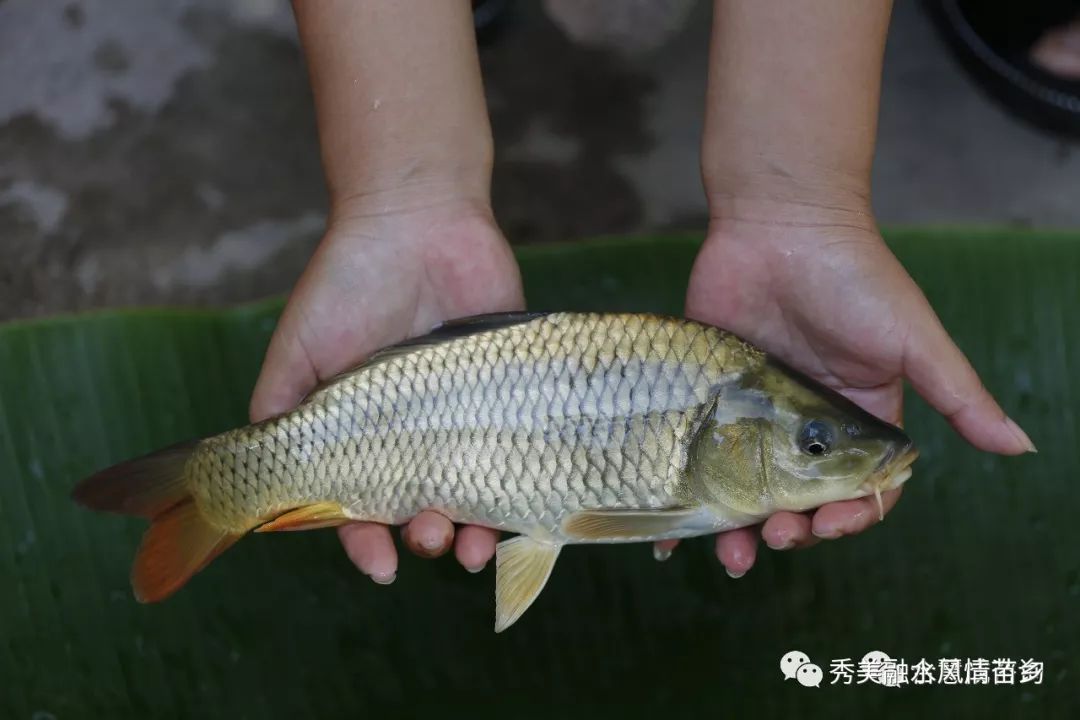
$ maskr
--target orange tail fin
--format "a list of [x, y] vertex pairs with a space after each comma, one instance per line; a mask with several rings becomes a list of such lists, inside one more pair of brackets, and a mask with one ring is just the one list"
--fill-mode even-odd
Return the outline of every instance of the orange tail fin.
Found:
[[154, 602], [164, 599], [176, 591], [213, 559], [239, 539], [240, 534], [231, 534], [208, 523], [199, 511], [188, 490], [185, 472], [187, 461], [195, 446], [194, 442], [174, 446], [155, 453], [108, 468], [81, 482], [72, 493], [76, 501], [91, 509], [144, 517], [151, 520], [151, 526], [145, 533], [133, 565], [131, 580], [136, 598], [141, 602]]
[[171, 595], [211, 561], [238, 540], [242, 535], [229, 533], [214, 527], [205, 521], [194, 502], [188, 499], [154, 518], [141, 543], [132, 570], [131, 579], [136, 598], [141, 602], [154, 602], [162, 600]]

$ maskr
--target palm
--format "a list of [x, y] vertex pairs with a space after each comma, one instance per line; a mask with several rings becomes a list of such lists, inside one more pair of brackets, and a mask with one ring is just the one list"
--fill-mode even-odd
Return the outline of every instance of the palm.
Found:
[[[687, 293], [687, 314], [727, 329], [764, 348], [885, 419], [899, 424], [902, 413], [902, 381], [909, 322], [921, 312], [931, 312], [920, 292], [873, 230], [847, 228], [825, 234], [820, 228], [771, 227], [763, 223], [737, 232], [711, 233], [694, 266]], [[809, 546], [820, 538], [860, 532], [878, 518], [877, 512], [866, 499], [826, 505], [811, 516], [780, 512], [767, 520], [760, 532], [769, 546], [778, 549]], [[717, 554], [733, 576], [741, 575], [753, 565], [757, 542], [750, 528], [723, 534], [717, 539]], [[901, 491], [886, 493], [885, 506], [891, 508]]]
[[749, 236], [730, 237], [715, 235], [706, 243], [695, 266], [688, 289], [687, 313], [728, 329], [760, 345], [887, 420], [900, 422], [903, 363], [909, 323], [917, 311], [930, 312], [920, 292], [874, 231], [853, 229], [824, 238], [819, 230], [793, 231], [787, 228], [781, 245], [768, 229]]
[[[513, 256], [489, 214], [464, 207], [441, 207], [377, 216], [358, 213], [358, 217], [334, 222], [291, 296], [274, 335], [252, 400], [251, 415], [255, 420], [292, 409], [317, 382], [353, 366], [375, 350], [408, 337], [423, 334], [442, 321], [471, 314], [518, 309], [523, 303], [519, 274]], [[347, 553], [357, 566], [378, 582], [391, 582], [396, 573], [397, 555], [388, 528], [366, 522], [342, 527], [340, 534]], [[405, 527], [404, 538], [413, 551], [433, 557], [447, 551], [454, 537], [454, 528], [443, 516], [424, 512]], [[496, 534], [483, 528], [469, 528], [458, 533], [456, 554], [466, 567], [482, 567], [493, 554]]]
[[[1027, 436], [1004, 413], [981, 384], [975, 372], [945, 331], [923, 294], [871, 226], [775, 222], [731, 223], [722, 231], [710, 232], [692, 271], [687, 298], [687, 314], [728, 329], [771, 352], [888, 421], [901, 423], [903, 380], [907, 380], [973, 444], [986, 451], [1014, 454], [1033, 449]], [[779, 512], [764, 523], [762, 535], [773, 548], [806, 547], [818, 540], [861, 532], [878, 520], [878, 512], [869, 499], [825, 505], [810, 516]], [[719, 536], [717, 553], [733, 575], [742, 574], [753, 564], [756, 544], [752, 533], [747, 528]], [[884, 494], [886, 511], [898, 500], [900, 489]]]
[[373, 351], [411, 335], [422, 334], [441, 321], [464, 314], [512, 307], [521, 303], [520, 283], [512, 255], [491, 219], [450, 210], [424, 211], [406, 214], [335, 222], [294, 290], [274, 336], [252, 404], [253, 415], [265, 415], [291, 408], [315, 383], [354, 364]]

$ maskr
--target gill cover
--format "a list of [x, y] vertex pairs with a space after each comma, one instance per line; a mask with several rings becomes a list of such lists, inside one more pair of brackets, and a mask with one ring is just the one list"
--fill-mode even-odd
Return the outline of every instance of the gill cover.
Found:
[[704, 413], [690, 449], [688, 483], [695, 496], [737, 512], [762, 517], [779, 510], [805, 511], [833, 501], [850, 499], [879, 492], [895, 463], [912, 458], [912, 442], [900, 429], [871, 415], [838, 393], [771, 359], [718, 388], [713, 400]]

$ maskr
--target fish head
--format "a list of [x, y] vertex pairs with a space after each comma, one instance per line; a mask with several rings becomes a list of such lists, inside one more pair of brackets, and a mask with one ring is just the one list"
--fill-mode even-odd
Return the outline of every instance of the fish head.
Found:
[[835, 391], [774, 360], [770, 359], [719, 391], [691, 447], [692, 473], [704, 500], [719, 503], [734, 511], [756, 517], [765, 517], [777, 511], [807, 511], [827, 503], [874, 495], [882, 516], [881, 493], [907, 482], [918, 452], [911, 439], [901, 428], [878, 418]]

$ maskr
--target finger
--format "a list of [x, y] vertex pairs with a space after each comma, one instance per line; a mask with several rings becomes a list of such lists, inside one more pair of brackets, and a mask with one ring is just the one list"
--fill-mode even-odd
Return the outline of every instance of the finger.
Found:
[[374, 523], [358, 522], [341, 526], [337, 532], [348, 557], [358, 569], [378, 584], [390, 584], [395, 580], [398, 560], [396, 550], [388, 527]]
[[409, 522], [403, 530], [403, 538], [407, 547], [414, 553], [423, 557], [433, 558], [445, 554], [452, 546], [454, 535], [454, 526], [444, 515], [431, 511], [425, 511], [420, 513]]
[[902, 380], [898, 379], [896, 381], [870, 388], [845, 388], [840, 392], [861, 407], [880, 419], [898, 426], [903, 426], [903, 385]]
[[308, 356], [296, 333], [297, 322], [291, 308], [286, 308], [273, 334], [250, 401], [249, 414], [252, 421], [256, 422], [286, 412], [296, 406], [318, 381], [315, 365]]
[[923, 323], [909, 338], [904, 357], [905, 374], [916, 390], [928, 403], [945, 416], [956, 430], [974, 446], [984, 451], [1012, 455], [1036, 451], [1033, 443], [1019, 425], [1007, 416], [981, 382], [975, 370], [935, 317], [932, 322]]
[[[880, 515], [876, 499], [872, 496], [823, 505], [814, 515], [812, 521], [812, 532], [815, 537], [826, 539], [833, 539], [846, 535], [858, 534], [880, 521]], [[897, 502], [902, 491], [901, 487], [882, 493], [882, 508], [886, 515]]]
[[493, 529], [477, 526], [466, 525], [457, 530], [455, 545], [455, 556], [462, 566], [471, 573], [476, 573], [482, 570], [494, 555], [499, 536], [499, 531]]
[[[372, 257], [366, 245], [364, 255], [367, 261], [358, 265], [355, 245], [334, 241], [328, 234], [319, 245], [292, 292], [273, 333], [252, 397], [250, 412], [253, 420], [260, 420], [292, 409], [324, 378], [330, 377], [354, 365], [374, 350], [399, 339], [410, 328], [401, 326], [393, 312], [396, 303], [374, 304], [369, 298], [388, 296], [387, 289], [401, 290], [402, 280], [386, 270], [394, 265], [385, 258]], [[364, 308], [364, 312], [354, 312], [357, 307]]]
[[653, 546], [653, 554], [655, 559], [659, 562], [663, 562], [669, 559], [674, 549], [679, 543], [679, 539], [669, 539], [655, 542]]
[[776, 550], [785, 550], [810, 547], [819, 541], [811, 532], [811, 518], [804, 514], [788, 512], [778, 512], [768, 518], [762, 528], [762, 537], [770, 548]]
[[724, 566], [729, 576], [736, 578], [742, 577], [751, 569], [755, 561], [757, 549], [757, 537], [755, 531], [751, 528], [742, 528], [718, 534], [716, 542], [716, 556]]

